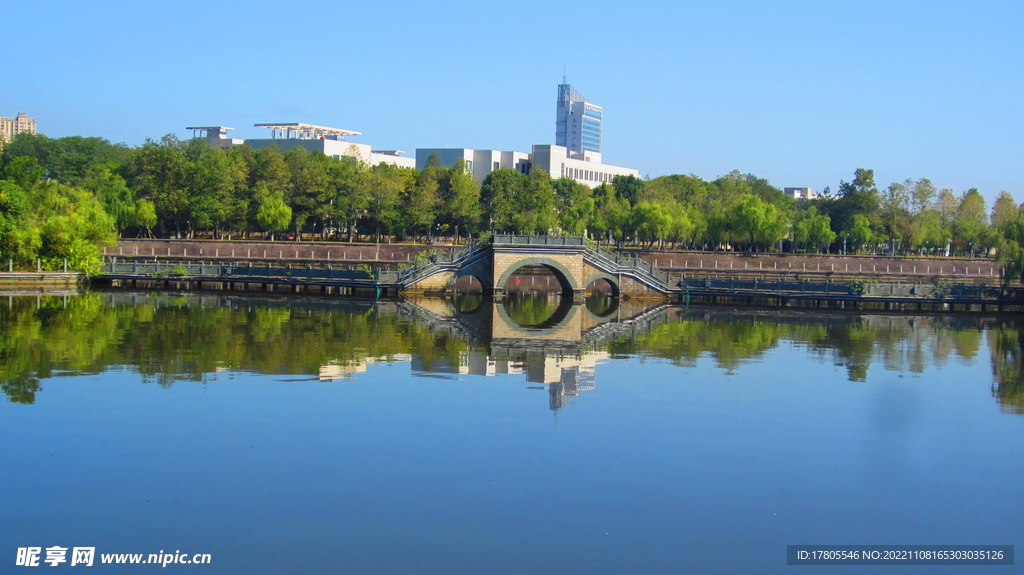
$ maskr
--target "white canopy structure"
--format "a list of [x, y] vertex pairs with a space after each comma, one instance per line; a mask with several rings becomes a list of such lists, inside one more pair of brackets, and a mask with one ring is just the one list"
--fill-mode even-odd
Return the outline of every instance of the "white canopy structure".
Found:
[[302, 123], [258, 123], [253, 126], [258, 127], [272, 129], [272, 138], [276, 139], [280, 136], [282, 138], [317, 139], [326, 138], [343, 140], [345, 136], [361, 135], [361, 132]]

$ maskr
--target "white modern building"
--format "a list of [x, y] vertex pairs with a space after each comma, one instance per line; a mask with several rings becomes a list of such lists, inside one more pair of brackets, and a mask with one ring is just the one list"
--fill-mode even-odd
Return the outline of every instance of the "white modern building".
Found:
[[529, 173], [531, 164], [530, 154], [520, 152], [489, 150], [478, 150], [462, 148], [420, 148], [416, 150], [415, 167], [419, 170], [425, 169], [431, 155], [437, 154], [441, 165], [445, 167], [451, 167], [460, 159], [465, 160], [467, 172], [471, 173], [479, 185], [492, 172], [500, 168], [513, 169], [525, 174]]
[[555, 144], [566, 148], [568, 157], [575, 159], [601, 163], [603, 108], [591, 103], [563, 79], [563, 83], [558, 86]]
[[555, 144], [534, 144], [530, 153], [492, 150], [480, 150], [461, 148], [421, 148], [416, 150], [416, 168], [421, 170], [426, 167], [428, 158], [433, 154], [438, 154], [442, 166], [450, 167], [459, 159], [465, 160], [469, 171], [480, 185], [491, 172], [500, 168], [514, 169], [527, 175], [534, 168], [540, 168], [549, 173], [552, 178], [568, 177], [593, 187], [606, 183], [611, 183], [615, 176], [640, 176], [638, 170], [602, 163], [602, 108], [591, 103], [563, 80], [563, 84], [558, 86]]
[[815, 199], [817, 196], [810, 187], [787, 187], [783, 189], [785, 194], [795, 199]]
[[611, 183], [615, 175], [640, 177], [638, 170], [594, 162], [570, 157], [569, 152], [564, 146], [545, 144], [533, 145], [531, 153], [490, 150], [480, 150], [461, 148], [420, 148], [416, 150], [416, 168], [420, 170], [424, 169], [430, 156], [437, 153], [442, 166], [451, 167], [460, 158], [466, 161], [468, 172], [472, 173], [479, 185], [490, 173], [500, 168], [514, 169], [527, 175], [533, 168], [540, 168], [549, 173], [552, 178], [569, 177], [594, 188], [603, 183]]
[[227, 132], [234, 128], [219, 126], [186, 127], [195, 135], [202, 134], [207, 140], [211, 147], [222, 149], [243, 145], [256, 149], [277, 146], [286, 151], [299, 146], [311, 151], [316, 151], [335, 158], [349, 158], [372, 166], [383, 162], [397, 167], [408, 168], [415, 167], [415, 158], [400, 156], [406, 152], [399, 150], [373, 150], [369, 144], [345, 141], [345, 137], [361, 135], [361, 132], [302, 123], [261, 123], [254, 126], [271, 129], [271, 138], [244, 139], [244, 140], [229, 138]]

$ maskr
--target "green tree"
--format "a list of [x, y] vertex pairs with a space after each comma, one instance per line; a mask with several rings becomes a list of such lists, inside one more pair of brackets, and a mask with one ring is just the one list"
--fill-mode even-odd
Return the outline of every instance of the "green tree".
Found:
[[0, 258], [6, 267], [8, 258], [19, 268], [28, 267], [34, 259], [40, 246], [39, 232], [29, 220], [31, 206], [28, 196], [23, 189], [12, 181], [0, 180]]
[[481, 215], [481, 192], [474, 178], [469, 172], [463, 159], [458, 159], [450, 170], [444, 194], [444, 211], [454, 227], [455, 242], [458, 243], [461, 229], [468, 235], [475, 231]]
[[958, 205], [953, 226], [954, 235], [962, 245], [962, 250], [971, 257], [977, 249], [988, 241], [988, 232], [987, 211], [984, 199], [976, 188], [971, 188], [963, 194]]
[[80, 186], [86, 178], [91, 170], [102, 165], [110, 166], [115, 170], [126, 162], [130, 151], [124, 144], [112, 144], [103, 138], [74, 136], [52, 139], [44, 135], [26, 134], [18, 134], [10, 143], [3, 147], [3, 152], [0, 156], [0, 165], [6, 165], [9, 159], [24, 156], [35, 158], [39, 166], [43, 168], [45, 178], [54, 179], [66, 184]]
[[152, 237], [151, 229], [155, 226], [158, 220], [156, 212], [155, 205], [150, 201], [146, 199], [141, 199], [135, 202], [134, 218], [132, 224], [143, 228], [146, 232], [147, 237]]
[[612, 184], [617, 196], [628, 201], [631, 206], [636, 205], [643, 193], [644, 181], [636, 176], [628, 175], [618, 175], [613, 177]]
[[852, 243], [857, 247], [858, 251], [863, 250], [874, 238], [870, 222], [866, 216], [862, 214], [856, 214], [849, 230], [849, 237]]
[[4, 174], [6, 178], [11, 181], [22, 189], [27, 191], [32, 189], [42, 181], [45, 171], [38, 163], [37, 159], [33, 157], [22, 156], [11, 159], [4, 167]]
[[136, 224], [134, 192], [127, 186], [127, 182], [119, 175], [113, 172], [109, 166], [96, 166], [90, 170], [83, 180], [82, 187], [92, 192], [103, 205], [108, 214], [113, 217], [118, 235], [125, 229]]
[[438, 206], [442, 203], [439, 195], [440, 179], [433, 174], [436, 168], [428, 166], [428, 168], [418, 173], [416, 184], [409, 189], [402, 207], [402, 213], [405, 227], [413, 234], [422, 231], [426, 237], [431, 242], [433, 229], [438, 213]]
[[104, 209], [102, 205], [91, 192], [52, 181], [37, 187], [29, 197], [33, 207], [33, 217], [39, 229], [40, 241], [38, 255], [46, 269], [59, 270], [66, 258], [69, 268], [91, 274], [97, 272], [101, 263], [101, 247], [112, 245], [116, 239], [114, 220]]
[[556, 208], [559, 215], [559, 227], [564, 231], [573, 235], [579, 235], [585, 232], [592, 217], [595, 206], [592, 191], [590, 187], [571, 178], [563, 177], [553, 181], [552, 186], [556, 195]]
[[158, 216], [158, 225], [169, 230], [173, 229], [180, 235], [189, 230], [189, 198], [186, 192], [187, 187], [188, 159], [184, 154], [180, 142], [172, 135], [167, 135], [158, 142], [148, 140], [141, 146], [132, 151], [128, 162], [126, 179], [136, 198], [144, 198], [153, 202]]
[[[882, 228], [890, 241], [898, 240], [902, 241], [905, 236], [904, 232], [909, 227], [909, 216], [910, 194], [906, 183], [893, 183], [881, 194]], [[890, 251], [895, 254], [895, 246], [890, 245]]]
[[527, 176], [526, 183], [516, 203], [516, 212], [513, 218], [514, 225], [517, 232], [525, 234], [546, 233], [558, 225], [557, 213], [555, 209], [556, 197], [548, 173], [542, 169], [534, 167]]
[[1012, 195], [1008, 192], [1002, 190], [993, 205], [991, 215], [991, 225], [1001, 233], [1010, 222], [1019, 218], [1021, 210], [1016, 203]]
[[[879, 210], [880, 204], [879, 193], [875, 186], [873, 170], [860, 168], [855, 171], [853, 182], [842, 181], [838, 190], [839, 198], [832, 208], [831, 218], [837, 232], [849, 234], [852, 238], [857, 220], [856, 216], [861, 215], [870, 227]], [[863, 237], [863, 230], [856, 232]]]
[[382, 163], [363, 172], [368, 200], [367, 215], [375, 229], [375, 242], [379, 243], [383, 232], [395, 224], [399, 218], [398, 201], [403, 191], [406, 187], [404, 176], [400, 169], [390, 165]]
[[652, 247], [655, 241], [662, 242], [672, 231], [673, 219], [670, 213], [660, 204], [641, 202], [633, 207], [631, 215], [633, 228], [637, 232], [638, 240], [649, 242], [648, 247]]
[[498, 232], [515, 232], [515, 220], [517, 207], [526, 186], [526, 176], [515, 170], [504, 168], [500, 168], [491, 172], [485, 179], [481, 188], [481, 194], [484, 210], [485, 219], [491, 229]]
[[904, 182], [904, 186], [908, 192], [913, 213], [919, 213], [931, 207], [937, 193], [937, 189], [929, 179], [924, 178], [914, 181], [909, 179]]
[[271, 191], [262, 182], [256, 192], [256, 196], [258, 203], [257, 222], [261, 229], [268, 232], [270, 241], [274, 241], [274, 233], [286, 230], [292, 220], [292, 209], [284, 202], [284, 193], [280, 191]]
[[919, 251], [928, 248], [938, 249], [945, 246], [948, 233], [943, 225], [940, 215], [935, 209], [927, 209], [916, 214], [911, 225], [911, 242]]

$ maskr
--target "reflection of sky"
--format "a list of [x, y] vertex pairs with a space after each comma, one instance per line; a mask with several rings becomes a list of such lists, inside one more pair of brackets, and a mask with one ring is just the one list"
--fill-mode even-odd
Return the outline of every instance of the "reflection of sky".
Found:
[[408, 362], [376, 363], [347, 383], [235, 373], [211, 383], [179, 383], [170, 389], [141, 384], [130, 372], [46, 380], [36, 405], [0, 404], [7, 440], [0, 449], [6, 467], [0, 485], [10, 496], [2, 505], [10, 545], [97, 545], [98, 551], [153, 552], [169, 548], [212, 553], [218, 573], [289, 572], [345, 572], [627, 573], [783, 573], [786, 543], [893, 543], [1008, 542], [1024, 528], [1015, 491], [991, 487], [1013, 484], [1024, 471], [1018, 440], [1024, 419], [1000, 414], [990, 398], [982, 367], [956, 364], [915, 374], [871, 368], [866, 382], [850, 383], [843, 367], [807, 359], [806, 351], [785, 344], [728, 375], [708, 357], [692, 367], [635, 358], [601, 360], [601, 385], [587, 394], [586, 403], [552, 417], [518, 373], [443, 379], [416, 377]]
[[[1024, 418], [1000, 414], [990, 395], [987, 363], [930, 365], [921, 374], [870, 365], [865, 382], [849, 382], [845, 367], [813, 358], [806, 349], [785, 343], [727, 372], [708, 356], [685, 368], [654, 358], [601, 359], [599, 384], [581, 404], [552, 416], [525, 380], [526, 370], [445, 379], [417, 377], [411, 361], [372, 363], [348, 382], [226, 372], [207, 383], [180, 382], [169, 388], [143, 384], [131, 371], [46, 379], [34, 405], [0, 404], [6, 439], [0, 446], [0, 488], [11, 495], [0, 505], [8, 546], [96, 545], [99, 552], [154, 552], [169, 548], [212, 553], [217, 573], [288, 572], [545, 573], [784, 573], [786, 543], [1009, 543], [1024, 527], [1014, 486], [1024, 470], [1019, 444]], [[125, 570], [96, 566], [97, 574]]]

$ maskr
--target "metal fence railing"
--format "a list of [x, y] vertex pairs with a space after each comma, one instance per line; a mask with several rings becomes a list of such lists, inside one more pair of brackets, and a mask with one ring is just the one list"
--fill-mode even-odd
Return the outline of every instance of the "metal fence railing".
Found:
[[651, 264], [639, 258], [632, 256], [623, 256], [609, 250], [598, 247], [593, 247], [588, 250], [587, 255], [600, 262], [604, 262], [606, 266], [613, 267], [619, 272], [633, 272], [648, 276], [651, 279], [668, 287], [670, 279], [669, 274], [658, 269]]
[[450, 251], [438, 251], [427, 255], [420, 261], [409, 264], [399, 264], [398, 281], [407, 285], [414, 283], [442, 270], [463, 264], [473, 257], [486, 251], [488, 245], [478, 242], [471, 242], [461, 248]]

